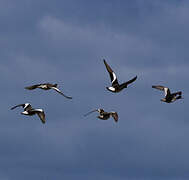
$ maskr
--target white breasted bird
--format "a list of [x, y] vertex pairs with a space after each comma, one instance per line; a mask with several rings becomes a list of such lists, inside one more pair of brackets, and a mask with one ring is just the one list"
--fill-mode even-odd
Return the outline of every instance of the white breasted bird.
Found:
[[159, 90], [164, 91], [165, 95], [165, 97], [160, 100], [167, 103], [171, 103], [179, 99], [183, 99], [182, 96], [182, 92], [180, 91], [173, 93], [171, 93], [169, 88], [167, 87], [166, 87], [159, 85], [154, 85], [151, 87]]
[[73, 99], [71, 98], [73, 97], [67, 96], [64, 94], [57, 88], [58, 84], [44, 83], [42, 84], [38, 84], [26, 87], [25, 88], [25, 89], [30, 90], [32, 90], [38, 88], [45, 90], [48, 90], [53, 89], [65, 97], [69, 99]]
[[38, 115], [40, 119], [43, 124], [46, 122], [45, 115], [44, 111], [41, 109], [33, 109], [31, 105], [32, 104], [27, 103], [23, 104], [20, 104], [13, 107], [10, 109], [12, 110], [18, 107], [23, 107], [24, 109], [23, 113], [22, 111], [21, 114], [25, 115], [32, 116], [36, 114]]
[[103, 60], [107, 70], [110, 76], [111, 81], [112, 85], [111, 87], [106, 87], [107, 89], [108, 90], [115, 93], [119, 92], [123, 89], [128, 87], [127, 86], [133, 82], [137, 79], [137, 76], [136, 76], [132, 79], [124, 83], [120, 84], [118, 82], [116, 75], [109, 65], [107, 63], [105, 60], [105, 59]]
[[118, 122], [118, 116], [117, 112], [106, 112], [102, 109], [96, 109], [92, 111], [91, 111], [84, 115], [84, 116], [88, 116], [90, 114], [94, 112], [99, 112], [99, 116], [96, 117], [102, 120], [107, 120], [112, 116], [113, 117], [115, 122]]

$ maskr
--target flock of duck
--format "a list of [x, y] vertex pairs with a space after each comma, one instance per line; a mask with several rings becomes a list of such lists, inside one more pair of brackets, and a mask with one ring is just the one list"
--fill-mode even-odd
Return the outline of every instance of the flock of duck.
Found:
[[[106, 87], [106, 89], [114, 93], [118, 93], [119, 92], [125, 88], [127, 88], [129, 84], [133, 83], [137, 78], [137, 76], [136, 76], [130, 80], [121, 84], [118, 83], [118, 81], [117, 77], [115, 73], [107, 63], [105, 60], [103, 60], [106, 68], [109, 74], [111, 80], [112, 86], [108, 87]], [[43, 109], [33, 109], [30, 103], [23, 103], [25, 104], [20, 104], [13, 107], [10, 109], [12, 110], [18, 107], [23, 107], [25, 111], [21, 112], [21, 114], [29, 116], [32, 116], [36, 114], [38, 115], [42, 123], [45, 123], [46, 121], [45, 114], [43, 110]], [[160, 100], [167, 103], [171, 103], [179, 99], [182, 99], [182, 92], [180, 91], [173, 93], [171, 93], [170, 89], [167, 87], [166, 87], [159, 85], [154, 85], [151, 87], [165, 92], [165, 97]], [[44, 90], [48, 90], [52, 89], [54, 90], [66, 98], [71, 99], [73, 98], [71, 97], [66, 95], [59, 90], [57, 86], [59, 86], [56, 84], [45, 83], [41, 84], [38, 84], [26, 87], [24, 88], [28, 90], [33, 90], [38, 88]], [[84, 115], [85, 116], [86, 116], [94, 112], [98, 112], [99, 114], [98, 118], [102, 120], [106, 120], [110, 118], [111, 117], [113, 117], [114, 121], [117, 122], [118, 122], [118, 113], [113, 111], [111, 112], [106, 112], [102, 109], [96, 109], [92, 111], [91, 111]]]

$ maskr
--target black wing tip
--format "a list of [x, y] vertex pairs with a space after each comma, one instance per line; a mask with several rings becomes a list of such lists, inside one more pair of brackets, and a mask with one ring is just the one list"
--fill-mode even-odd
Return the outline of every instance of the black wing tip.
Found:
[[29, 86], [26, 87], [24, 87], [24, 89], [31, 90], [36, 89]]
[[83, 116], [85, 117], [89, 115], [89, 113], [85, 114]]
[[64, 95], [62, 92], [61, 95], [68, 99], [73, 99], [73, 97]]
[[139, 77], [137, 75], [133, 78], [135, 80]]
[[107, 65], [108, 65], [108, 64], [106, 60], [107, 59], [103, 59], [104, 64]]
[[23, 106], [25, 104], [21, 104], [11, 107], [10, 111], [11, 110], [12, 110], [20, 106]]

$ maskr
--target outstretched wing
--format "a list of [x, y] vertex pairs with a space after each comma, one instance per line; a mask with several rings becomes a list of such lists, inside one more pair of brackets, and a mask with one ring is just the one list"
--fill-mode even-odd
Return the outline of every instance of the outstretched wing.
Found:
[[51, 89], [53, 89], [65, 97], [69, 99], [73, 99], [71, 98], [73, 97], [67, 96], [61, 92], [58, 88], [54, 87], [51, 87]]
[[173, 96], [180, 95], [181, 97], [182, 93], [181, 91], [173, 93], [172, 94]]
[[38, 85], [34, 85], [25, 87], [25, 89], [32, 90], [37, 88], [42, 84], [36, 84]]
[[42, 123], [45, 124], [46, 120], [45, 118], [45, 114], [43, 110], [41, 109], [36, 109], [32, 111], [36, 112]]
[[134, 82], [137, 78], [137, 76], [135, 76], [135, 77], [128, 81], [120, 85], [121, 88], [123, 86], [125, 88], [130, 84]]
[[85, 116], [86, 116], [94, 112], [99, 111], [97, 109], [92, 111], [91, 111], [84, 115]]
[[114, 118], [115, 122], [118, 122], [118, 116], [117, 112], [111, 112], [112, 117]]
[[14, 108], [21, 107], [21, 105], [24, 109], [25, 105], [26, 104], [20, 104], [18, 105], [17, 105], [11, 108], [11, 110], [16, 109]]
[[118, 83], [118, 81], [116, 75], [111, 68], [106, 62], [105, 59], [103, 60], [107, 70], [110, 76], [110, 77], [112, 84], [113, 85], [117, 85]]
[[165, 97], [170, 95], [171, 94], [169, 88], [159, 85], [156, 86], [154, 85], [151, 87], [159, 90], [164, 91], [165, 95]]
[[127, 85], [133, 83], [137, 78], [137, 76], [136, 76], [130, 80], [126, 82]]

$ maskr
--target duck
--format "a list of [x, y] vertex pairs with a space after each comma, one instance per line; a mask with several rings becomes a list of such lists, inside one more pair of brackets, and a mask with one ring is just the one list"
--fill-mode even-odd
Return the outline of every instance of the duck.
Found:
[[116, 112], [106, 112], [102, 109], [96, 109], [92, 111], [91, 111], [84, 115], [84, 116], [88, 116], [90, 114], [94, 112], [99, 112], [99, 116], [96, 117], [99, 118], [101, 120], [107, 120], [112, 116], [115, 122], [117, 123], [118, 121], [118, 113]]
[[68, 96], [67, 96], [64, 94], [57, 88], [58, 84], [44, 83], [42, 84], [37, 84], [30, 86], [25, 87], [25, 89], [29, 90], [33, 90], [37, 88], [43, 89], [44, 90], [48, 90], [52, 89], [59, 93], [63, 96], [68, 99], [72, 99], [72, 97]]
[[159, 85], [154, 85], [151, 87], [159, 90], [164, 91], [165, 95], [165, 97], [161, 99], [160, 100], [167, 103], [171, 103], [174, 102], [179, 99], [183, 99], [182, 96], [182, 91], [174, 92], [176, 93], [171, 93], [170, 89], [167, 87]]
[[24, 104], [20, 104], [13, 107], [10, 109], [12, 110], [18, 107], [23, 107], [24, 109], [23, 113], [22, 111], [21, 114], [25, 115], [32, 116], [36, 114], [38, 115], [42, 123], [45, 124], [46, 120], [45, 118], [45, 114], [43, 110], [44, 109], [33, 109], [30, 103], [26, 103]]
[[119, 84], [115, 73], [107, 63], [105, 59], [103, 59], [103, 61], [110, 76], [111, 81], [112, 85], [111, 87], [107, 87], [105, 88], [111, 92], [116, 93], [117, 93], [124, 89], [125, 88], [127, 88], [129, 84], [133, 83], [137, 78], [137, 76], [136, 76], [130, 80], [121, 84]]

